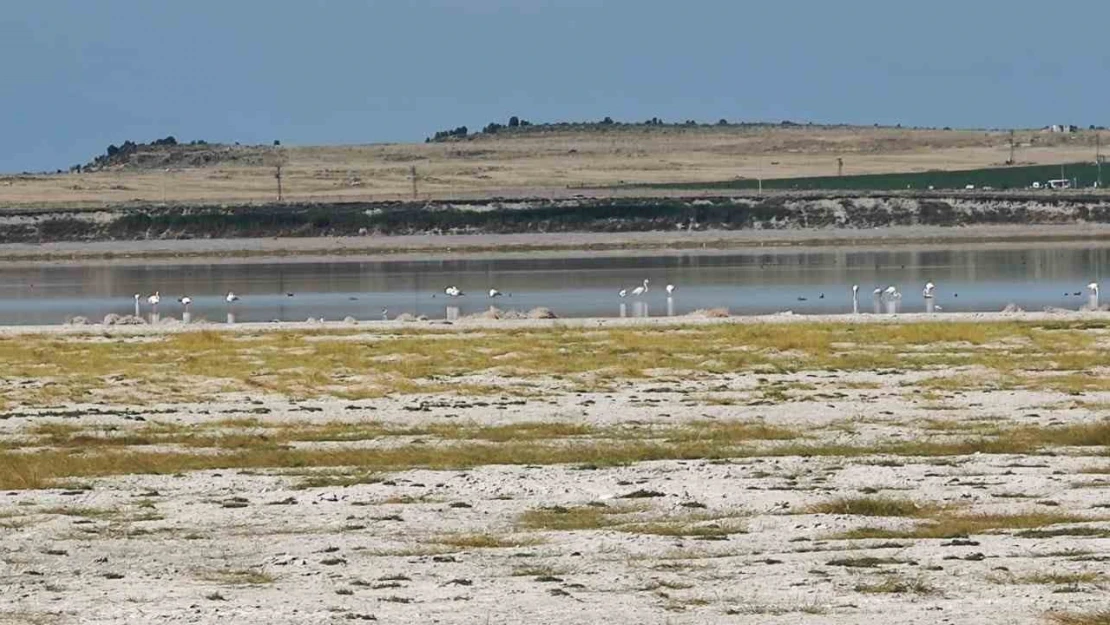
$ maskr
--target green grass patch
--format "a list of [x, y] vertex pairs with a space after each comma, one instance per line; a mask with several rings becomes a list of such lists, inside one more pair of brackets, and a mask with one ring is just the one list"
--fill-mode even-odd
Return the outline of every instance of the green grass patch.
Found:
[[682, 182], [626, 185], [639, 188], [701, 190], [755, 190], [761, 188], [767, 190], [881, 190], [963, 189], [970, 184], [977, 188], [1012, 189], [1027, 189], [1035, 182], [1043, 183], [1061, 177], [1061, 170], [1067, 179], [1077, 179], [1080, 187], [1090, 187], [1098, 178], [1098, 169], [1091, 161], [1054, 165], [1033, 165], [981, 168], [977, 169], [838, 176], [801, 177], [796, 178], [736, 179], [712, 182]]

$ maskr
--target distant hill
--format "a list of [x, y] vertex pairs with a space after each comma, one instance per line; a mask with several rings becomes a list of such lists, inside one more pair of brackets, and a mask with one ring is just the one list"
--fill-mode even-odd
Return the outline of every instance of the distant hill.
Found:
[[84, 165], [74, 166], [70, 171], [141, 170], [200, 167], [222, 163], [234, 163], [244, 165], [262, 166], [268, 164], [268, 160], [281, 151], [279, 146], [244, 146], [192, 141], [188, 143], [180, 143], [172, 136], [148, 143], [138, 143], [128, 140], [119, 145], [109, 145], [105, 152]]

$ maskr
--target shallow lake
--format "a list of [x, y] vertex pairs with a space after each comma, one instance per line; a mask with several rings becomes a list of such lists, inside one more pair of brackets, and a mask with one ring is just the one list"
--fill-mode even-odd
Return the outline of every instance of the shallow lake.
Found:
[[[176, 264], [164, 262], [89, 262], [76, 265], [0, 263], [0, 324], [56, 324], [78, 315], [99, 322], [107, 313], [133, 314], [135, 293], [142, 293], [142, 315], [152, 313], [145, 297], [157, 290], [162, 294], [159, 315], [181, 317], [183, 310], [176, 298], [187, 294], [193, 299], [192, 320], [224, 321], [230, 311], [238, 321], [328, 319], [379, 319], [405, 313], [441, 318], [478, 313], [491, 306], [524, 311], [545, 306], [561, 317], [682, 315], [698, 309], [725, 307], [733, 314], [756, 314], [789, 311], [800, 314], [853, 312], [851, 285], [859, 284], [858, 312], [921, 312], [927, 308], [921, 289], [928, 280], [936, 283], [935, 305], [946, 311], [998, 311], [1012, 302], [1026, 310], [1041, 310], [1049, 306], [1076, 309], [1090, 302], [1086, 284], [1100, 279], [1110, 268], [1110, 243], [1083, 244], [1004, 244], [875, 249], [780, 249], [750, 253], [653, 253], [613, 255], [422, 260], [312, 262], [217, 259]], [[871, 291], [895, 285], [903, 296], [894, 302], [875, 302]], [[642, 297], [619, 297], [617, 291], [634, 287], [650, 279], [649, 290]], [[443, 293], [446, 286], [455, 285], [466, 294], [453, 300]], [[242, 298], [229, 309], [223, 297], [230, 289]], [[505, 294], [493, 301], [486, 294], [492, 286]], [[669, 283], [677, 287], [670, 299], [663, 288]]]

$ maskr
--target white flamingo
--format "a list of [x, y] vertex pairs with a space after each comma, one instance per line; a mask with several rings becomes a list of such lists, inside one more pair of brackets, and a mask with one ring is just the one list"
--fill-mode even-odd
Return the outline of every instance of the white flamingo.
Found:
[[935, 295], [935, 285], [930, 281], [925, 284], [923, 289], [922, 294], [924, 298], [933, 298]]
[[160, 293], [161, 292], [157, 291], [155, 293], [147, 298], [148, 303], [152, 306], [152, 314], [157, 316], [158, 312], [157, 308], [161, 300]]
[[852, 287], [852, 296], [853, 314], [858, 314], [859, 310], [858, 296], [859, 286], [854, 284]]
[[189, 312], [192, 303], [192, 299], [188, 296], [183, 296], [177, 300], [184, 308], [186, 312]]
[[621, 289], [618, 293], [619, 297], [624, 298], [628, 295], [628, 293], [627, 289]]
[[665, 288], [666, 292], [667, 292], [668, 296], [672, 295], [673, 293], [676, 289], [675, 285], [671, 284], [667, 284]]
[[489, 291], [489, 298], [494, 298], [502, 296], [502, 293], [496, 289], [492, 287]]
[[638, 297], [644, 295], [649, 289], [649, 280], [644, 278], [643, 285], [635, 287], [632, 291], [632, 295]]
[[134, 317], [141, 317], [140, 302], [141, 294], [135, 292], [134, 297]]
[[1090, 300], [1090, 307], [1097, 310], [1099, 306], [1098, 299], [1099, 301], [1099, 286], [1097, 282], [1092, 282], [1087, 285], [1087, 288], [1090, 294], [1089, 296]]
[[890, 285], [883, 291], [883, 295], [890, 299], [901, 299], [901, 294], [894, 285]]
[[458, 287], [452, 285], [444, 288], [444, 293], [450, 297], [455, 298], [460, 296], [465, 295]]
[[231, 305], [233, 302], [241, 300], [239, 299], [241, 298], [232, 291], [228, 291], [225, 297], [225, 300], [228, 305]]

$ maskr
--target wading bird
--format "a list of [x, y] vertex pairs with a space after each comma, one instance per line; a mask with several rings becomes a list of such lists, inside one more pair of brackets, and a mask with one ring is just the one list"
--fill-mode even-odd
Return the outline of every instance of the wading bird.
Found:
[[234, 302], [240, 300], [239, 296], [238, 296], [232, 291], [228, 291], [225, 297], [225, 300], [228, 305], [230, 305]]
[[666, 292], [667, 292], [668, 296], [672, 295], [673, 293], [676, 289], [675, 285], [671, 284], [667, 284], [665, 288]]
[[624, 298], [626, 297], [628, 293], [627, 289], [621, 289], [618, 293], [619, 297]]
[[148, 303], [152, 306], [152, 312], [155, 316], [158, 314], [157, 307], [161, 300], [160, 296], [160, 292], [156, 291], [155, 293], [147, 298]]
[[924, 286], [922, 293], [924, 298], [933, 298], [935, 294], [935, 285], [931, 282], [927, 282]]
[[646, 293], [649, 289], [649, 280], [644, 278], [643, 285], [635, 287], [632, 291], [632, 295], [637, 297], [641, 296]]
[[444, 288], [444, 293], [450, 297], [455, 298], [460, 296], [465, 295], [458, 287], [452, 285]]
[[183, 296], [177, 300], [185, 309], [187, 313], [192, 303], [192, 299], [188, 296]]
[[141, 294], [135, 292], [134, 297], [134, 317], [141, 317], [140, 302]]
[[496, 289], [492, 287], [489, 291], [489, 298], [494, 298], [502, 296], [502, 293]]

